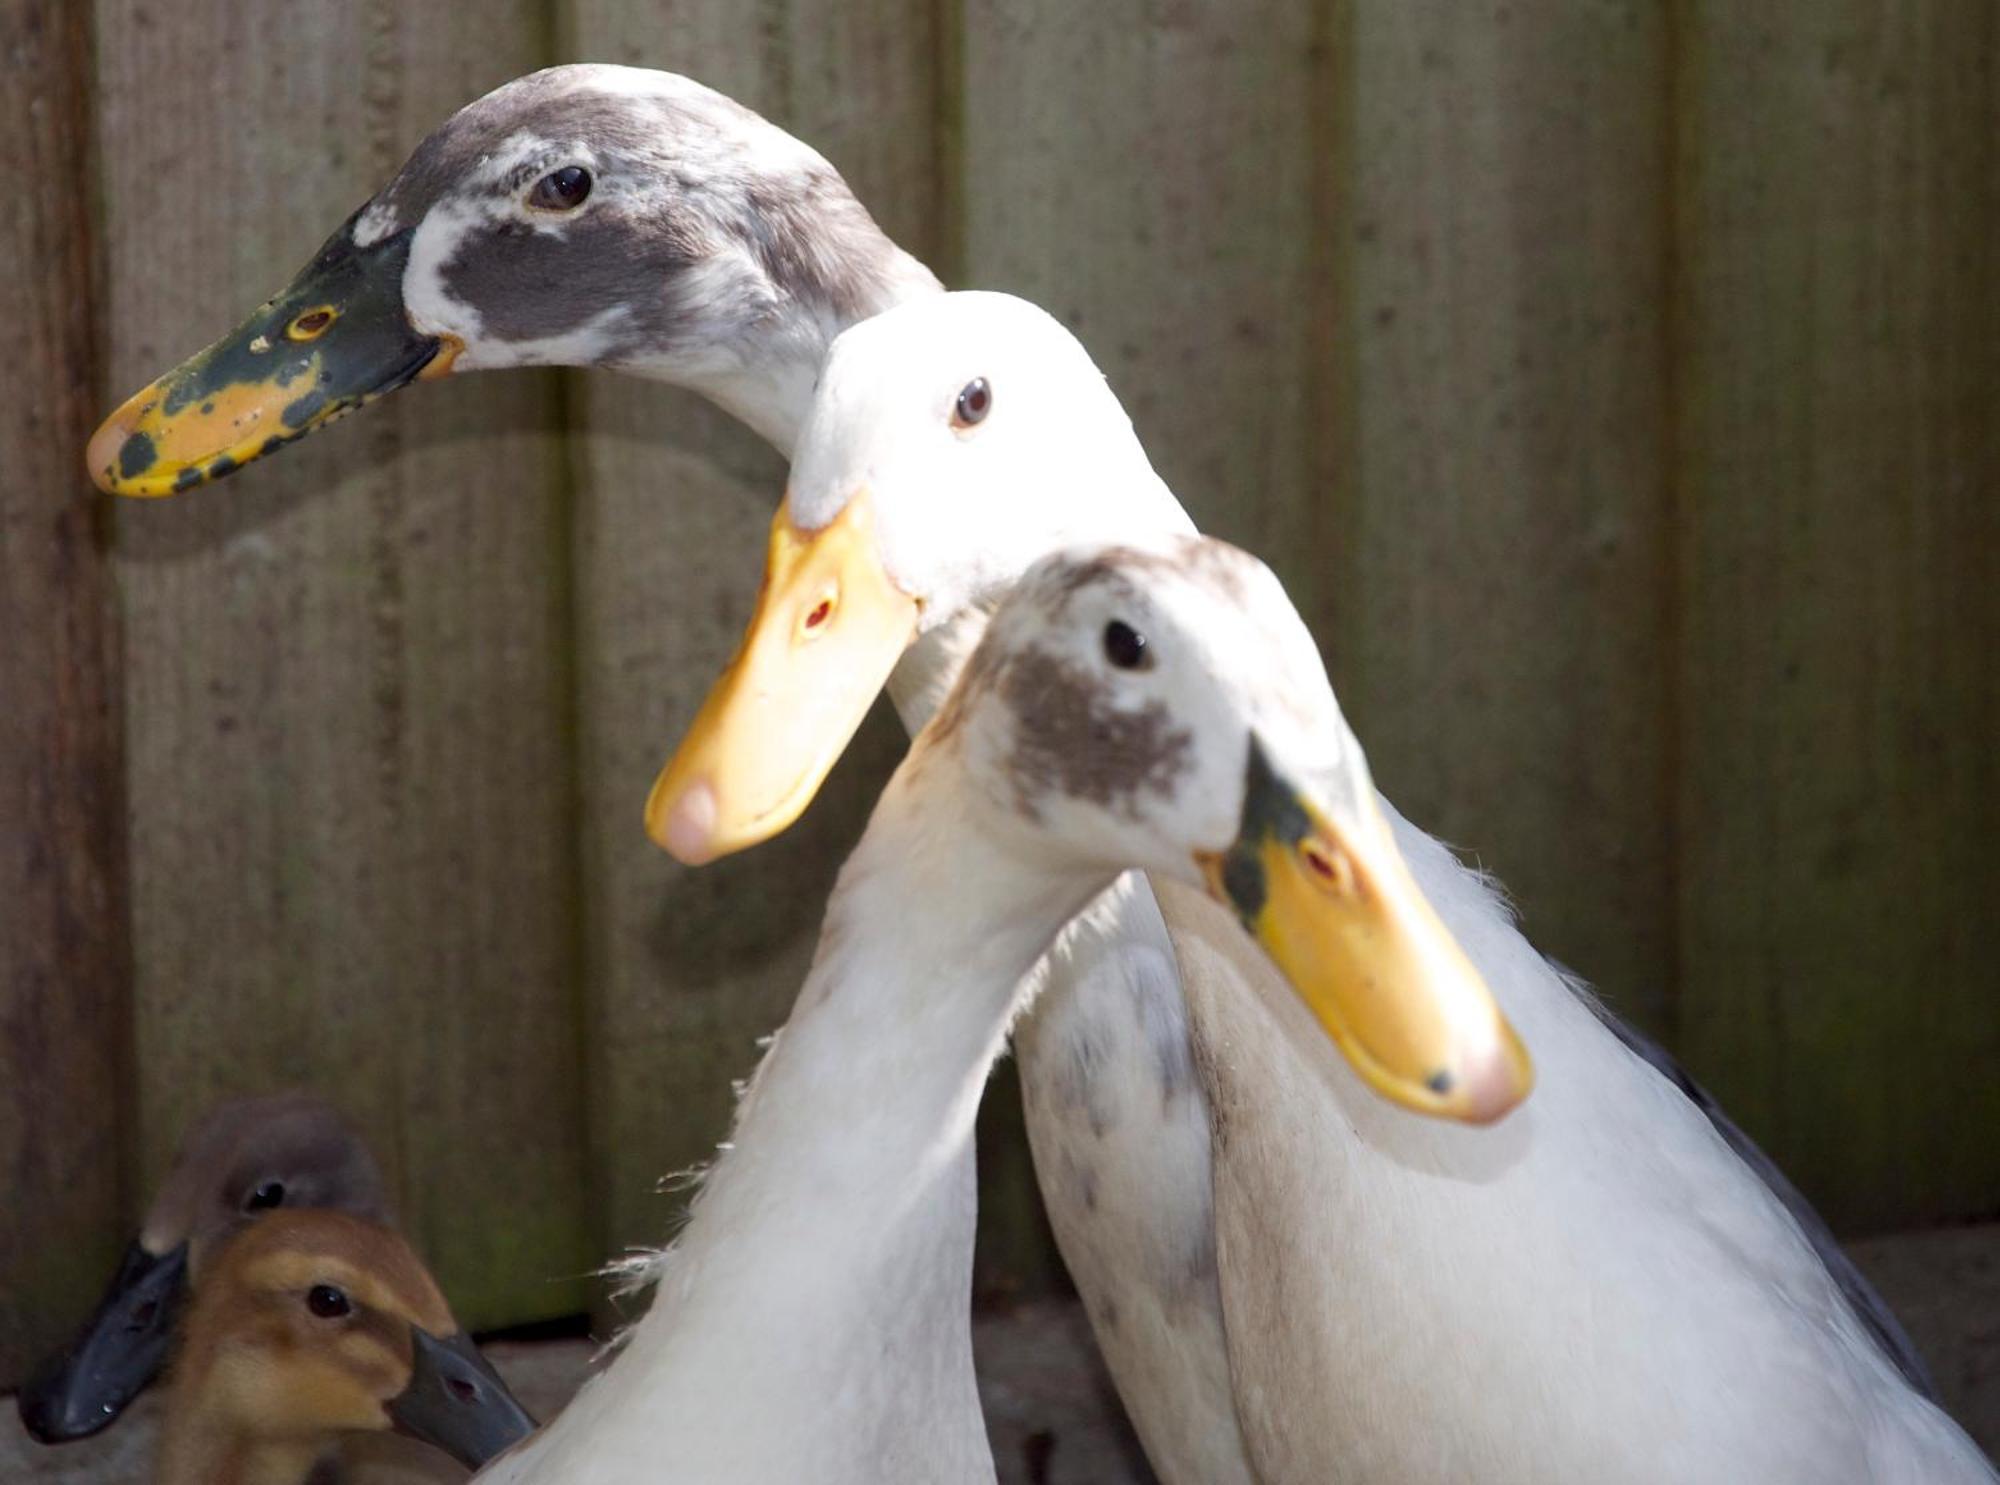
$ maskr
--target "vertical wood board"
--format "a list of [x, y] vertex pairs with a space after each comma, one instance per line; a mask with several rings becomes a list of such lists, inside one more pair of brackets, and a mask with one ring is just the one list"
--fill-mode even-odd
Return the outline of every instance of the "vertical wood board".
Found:
[[[119, 572], [124, 591], [142, 1165], [155, 1178], [179, 1133], [213, 1099], [236, 1092], [303, 1083], [335, 1097], [360, 1119], [390, 1171], [405, 1223], [468, 1324], [573, 1311], [591, 1258], [583, 1207], [581, 1051], [576, 992], [565, 512], [554, 378], [516, 375], [417, 387], [223, 484], [180, 499], [117, 508]], [[98, 63], [112, 382], [127, 391], [226, 330], [287, 278], [433, 127], [463, 102], [542, 61], [547, 18], [536, 0], [489, 6], [297, 6], [270, 0], [202, 0], [166, 11], [138, 0], [99, 0]]]
[[1691, 1063], [1835, 1221], [1862, 1227], [1989, 1212], [2000, 1181], [2000, 1144], [1970, 1133], [2000, 1126], [2000, 1089], [1979, 1072], [2000, 1056], [2000, 910], [1996, 739], [2000, 739], [2000, 581], [1994, 397], [2000, 385], [2000, 290], [1991, 264], [2000, 224], [1996, 13], [1988, 6], [1830, 0], [1810, 7], [1686, 6], [1680, 129], [1681, 374], [1686, 391], [1677, 458], [1684, 632], [1680, 794], [1683, 1046]]
[[0, 128], [25, 162], [0, 240], [0, 469], [0, 813], [0, 1194], [0, 1390], [19, 1380], [84, 1313], [115, 1263], [127, 1217], [120, 1136], [129, 1046], [129, 971], [114, 600], [98, 499], [83, 478], [77, 453], [95, 421], [95, 238], [89, 221], [91, 152], [89, 15], [55, 0], [31, 0], [0, 9]]
[[1536, 944], [1590, 978], [1617, 1010], [1658, 1031], [1671, 1030], [1672, 866], [1671, 816], [1667, 326], [1668, 40], [1659, 7], [1637, 0], [1556, 7], [1349, 0], [1335, 46], [1349, 90], [1335, 129], [1342, 182], [1335, 219], [1337, 323], [1317, 353], [1337, 359], [1324, 420], [1337, 436], [1322, 482], [1304, 501], [1328, 512], [1308, 550], [1330, 572], [1320, 635], [1381, 788], [1413, 819], [1500, 875]]

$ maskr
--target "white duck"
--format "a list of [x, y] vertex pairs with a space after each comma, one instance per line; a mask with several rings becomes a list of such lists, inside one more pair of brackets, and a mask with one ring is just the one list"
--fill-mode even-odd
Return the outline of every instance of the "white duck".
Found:
[[[296, 280], [233, 333], [128, 401], [92, 440], [89, 468], [106, 490], [158, 495], [218, 476], [421, 374], [516, 364], [604, 365], [685, 384], [734, 410], [786, 453], [794, 447], [828, 343], [844, 327], [894, 304], [937, 293], [937, 281], [884, 236], [821, 157], [746, 110], [682, 77], [633, 69], [576, 65], [523, 77], [465, 108], [424, 141], [392, 182], [340, 229]], [[1212, 1139], [1210, 1098], [1233, 1107], [1256, 1062], [1195, 1055], [1178, 982], [1199, 1000], [1210, 961], [1178, 966], [1151, 893], [1136, 888], [1097, 925], [1058, 946], [1037, 1008], [1017, 1028], [1016, 1049], [1042, 1190], [1062, 1249], [1150, 1459], [1168, 1485], [1253, 1479], [1235, 1416], [1268, 1411], [1264, 1356], [1307, 1378], [1337, 1316], [1291, 1311], [1257, 1286], [1318, 1281], [1327, 1249], [1351, 1245], [1359, 1214], [1380, 1210], [1368, 1162], [1336, 1185], [1292, 1184], [1238, 1141]], [[1849, 1300], [1915, 1378], [1921, 1369], [1886, 1311], [1798, 1197], [1704, 1101], [1713, 1124], [1780, 1191]], [[934, 705], [965, 640], [942, 625], [911, 648], [891, 685], [912, 720]], [[1416, 1251], [1376, 1253], [1378, 1287], [1393, 1295], [1412, 1286]], [[1259, 1355], [1236, 1358], [1243, 1385], [1233, 1382], [1222, 1316], [1222, 1287], [1230, 1289], [1235, 1335], [1259, 1334]], [[1406, 1372], [1424, 1364], [1424, 1324], [1381, 1335], [1385, 1347], [1411, 1336]], [[304, 405], [292, 389], [305, 370], [328, 377], [326, 398]], [[1278, 1214], [1270, 1252], [1254, 1248], [1259, 1208]], [[1394, 1428], [1394, 1412], [1356, 1417], [1366, 1458], [1371, 1428]], [[1342, 1125], [1328, 1138], [1339, 1167], [1356, 1135]], [[1328, 1300], [1354, 1306], [1335, 1337], [1371, 1312], [1358, 1295]], [[1462, 1316], [1447, 1304], [1428, 1328], [1441, 1333]], [[1397, 1191], [1397, 1210], [1431, 1199], [1425, 1191]], [[1369, 1118], [1413, 1130], [1416, 1121], [1373, 1109]], [[1089, 1098], [1078, 1098], [1077, 1068], [1092, 1069]]]
[[[1537, 1057], [1542, 1086], [1526, 1107], [1492, 1131], [1418, 1119], [1365, 1094], [1223, 912], [1167, 883], [1161, 891], [1187, 991], [1193, 1055], [1212, 1103], [1219, 1269], [1236, 1408], [1252, 1465], [1264, 1481], [1968, 1481], [1994, 1478], [1975, 1445], [1900, 1372], [1798, 1223], [1685, 1089], [1633, 1049], [1525, 939], [1484, 881], [1391, 812], [1423, 896], [1432, 900]], [[660, 839], [693, 860], [772, 834], [801, 810], [906, 641], [951, 625], [965, 631], [1042, 552], [1077, 542], [1154, 539], [1187, 527], [1088, 356], [1058, 322], [1004, 295], [956, 294], [892, 310], [844, 334], [833, 349], [774, 530], [771, 566], [746, 645], [656, 788], [648, 819]], [[1108, 1177], [1101, 1136], [1180, 1086], [1178, 1042], [1165, 1033], [1137, 1090], [1086, 1034], [1023, 1068], [1040, 1105], [1074, 1103], [1088, 1115], [1036, 1154], [1087, 1205]], [[1123, 721], [1099, 718], [1064, 735], [1094, 746], [1116, 741]], [[1233, 634], [1224, 653], [1253, 671], [1264, 657]], [[1115, 1335], [1147, 1317], [1098, 1313], [1099, 1334]], [[1177, 1292], [1159, 1273], [1151, 1302], [1170, 1308]], [[1063, 687], [1051, 683], [1040, 703], [1063, 709]]]
[[[978, 1100], [1013, 1019], [1035, 989], [1029, 973], [1065, 924], [1128, 865], [1216, 892], [1283, 953], [1308, 1000], [1355, 963], [1352, 924], [1374, 920], [1366, 895], [1318, 886], [1292, 892], [1301, 846], [1278, 822], [1294, 820], [1318, 843], [1354, 839], [1368, 861], [1388, 842], [1361, 753], [1341, 718], [1311, 640], [1273, 577], [1252, 559], [1220, 543], [1185, 536], [1159, 547], [1059, 555], [1034, 568], [1001, 608], [950, 698], [893, 777], [834, 890], [809, 978], [739, 1108], [735, 1135], [705, 1179], [684, 1235], [662, 1260], [654, 1303], [614, 1362], [545, 1431], [490, 1466], [482, 1481], [615, 1485], [670, 1477], [695, 1481], [968, 1482], [995, 1478], [974, 1386], [968, 1317], [974, 1198], [969, 1157]], [[1417, 993], [1456, 995], [1469, 971], [1419, 901], [1402, 903], [1421, 942]]]

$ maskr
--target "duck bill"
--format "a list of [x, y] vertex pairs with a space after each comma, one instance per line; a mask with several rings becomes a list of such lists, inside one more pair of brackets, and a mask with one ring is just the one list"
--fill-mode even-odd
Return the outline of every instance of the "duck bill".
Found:
[[454, 337], [422, 334], [410, 323], [401, 291], [413, 233], [409, 228], [361, 249], [353, 244], [351, 218], [288, 286], [229, 334], [125, 401], [92, 436], [85, 455], [90, 476], [107, 493], [147, 497], [175, 494], [224, 475], [415, 379], [445, 373], [461, 346]]
[[1273, 767], [1261, 743], [1252, 737], [1246, 774], [1246, 793], [1239, 836], [1226, 851], [1197, 858], [1212, 894], [1234, 909], [1365, 1083], [1392, 1102], [1422, 1114], [1481, 1125], [1498, 1119], [1525, 1098], [1534, 1083], [1530, 1058], [1482, 978], [1416, 885], [1364, 778], [1350, 792], [1352, 803], [1336, 811], [1311, 799]]
[[464, 1332], [443, 1338], [412, 1327], [413, 1366], [410, 1384], [386, 1406], [395, 1428], [443, 1451], [473, 1471], [533, 1431], [538, 1426]]
[[162, 1370], [187, 1289], [187, 1250], [185, 1244], [155, 1256], [136, 1241], [130, 1245], [97, 1308], [70, 1344], [45, 1362], [18, 1394], [17, 1405], [25, 1430], [45, 1445], [84, 1439], [108, 1426]]
[[646, 826], [653, 840], [686, 864], [698, 865], [763, 841], [787, 828], [804, 810], [849, 742], [916, 630], [919, 604], [891, 581], [876, 550], [872, 502], [865, 489], [849, 500], [834, 521], [810, 533], [794, 524], [788, 499], [773, 522], [763, 587], [743, 645], [705, 701], [677, 752], [656, 781], [646, 808]]

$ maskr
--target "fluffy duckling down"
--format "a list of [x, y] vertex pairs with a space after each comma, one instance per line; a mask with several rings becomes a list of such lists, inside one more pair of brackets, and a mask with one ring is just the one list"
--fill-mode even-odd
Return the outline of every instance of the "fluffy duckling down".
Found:
[[345, 1436], [395, 1429], [416, 1436], [475, 1468], [533, 1430], [533, 1422], [460, 1329], [432, 1278], [401, 1236], [385, 1226], [327, 1210], [278, 1211], [246, 1227], [219, 1251], [187, 1310], [171, 1372], [156, 1476], [157, 1485], [302, 1485]]

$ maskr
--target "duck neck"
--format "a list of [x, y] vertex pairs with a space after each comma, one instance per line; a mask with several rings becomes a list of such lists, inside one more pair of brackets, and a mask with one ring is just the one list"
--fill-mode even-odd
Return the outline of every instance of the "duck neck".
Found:
[[830, 1450], [892, 1438], [906, 1441], [969, 1419], [970, 1439], [984, 1453], [971, 1365], [969, 1313], [975, 1206], [971, 1153], [975, 1115], [987, 1075], [1027, 990], [1022, 983], [1053, 937], [1101, 884], [1027, 858], [966, 815], [953, 756], [921, 753], [893, 779], [830, 901], [814, 964], [789, 1018], [742, 1101], [733, 1141], [705, 1180], [689, 1227], [666, 1264], [658, 1297], [633, 1341], [635, 1371], [672, 1374], [668, 1389], [693, 1401], [673, 1422], [730, 1427], [730, 1386], [755, 1376], [757, 1396]]
[[789, 459], [810, 409], [819, 373], [834, 339], [850, 326], [910, 299], [943, 292], [943, 286], [929, 270], [870, 224], [867, 236], [830, 255], [845, 265], [837, 276], [764, 280], [755, 316], [711, 342], [704, 353], [679, 349], [656, 367], [635, 366], [689, 386], [752, 428]]
[[155, 1485], [304, 1485], [330, 1446], [309, 1439], [257, 1440], [220, 1426], [198, 1413], [170, 1405], [158, 1455]]

